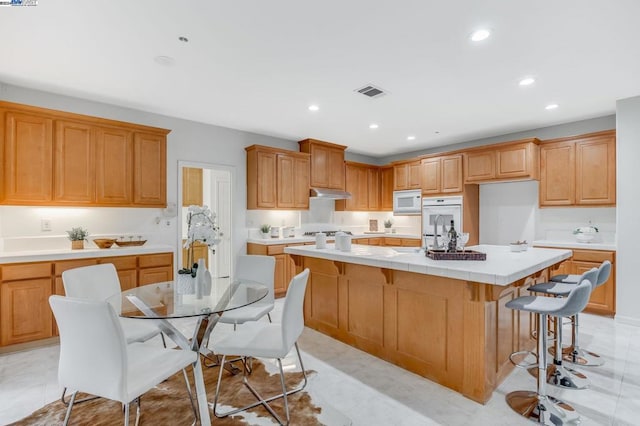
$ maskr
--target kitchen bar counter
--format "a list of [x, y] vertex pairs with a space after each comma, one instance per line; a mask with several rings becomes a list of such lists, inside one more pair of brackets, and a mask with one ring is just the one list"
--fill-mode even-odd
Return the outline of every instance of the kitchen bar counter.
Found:
[[525, 252], [511, 253], [509, 247], [481, 245], [472, 248], [487, 253], [487, 261], [434, 261], [408, 248], [399, 248], [353, 245], [351, 252], [338, 252], [331, 245], [318, 251], [314, 246], [295, 246], [284, 249], [294, 261], [296, 273], [306, 268], [311, 271], [304, 306], [305, 325], [440, 384], [480, 403], [487, 403], [494, 391], [515, 366], [508, 359], [511, 352], [534, 349], [536, 343], [530, 336], [535, 323], [531, 314], [505, 308], [506, 302], [529, 293], [526, 289], [531, 285], [548, 280], [550, 268], [571, 256], [572, 250], [532, 248]]
[[[281, 244], [300, 243], [315, 243], [315, 236], [297, 236], [295, 237], [273, 238], [249, 238], [247, 242], [256, 244], [269, 245]], [[381, 233], [365, 233], [361, 234], [353, 234], [352, 239], [365, 238], [403, 238], [420, 239], [420, 236], [409, 234]], [[327, 237], [327, 241], [334, 241], [334, 237]]]
[[537, 247], [550, 247], [567, 248], [576, 249], [595, 250], [599, 250], [616, 251], [616, 243], [596, 242], [591, 242], [587, 243], [572, 241], [546, 240], [537, 240], [533, 241], [533, 245]]
[[414, 250], [386, 247], [359, 245], [353, 245], [350, 252], [337, 251], [331, 243], [326, 249], [317, 249], [313, 246], [297, 246], [285, 248], [285, 253], [319, 258], [390, 269], [471, 281], [489, 284], [505, 286], [564, 260], [572, 256], [570, 250], [535, 248], [522, 252], [511, 252], [509, 247], [503, 246], [482, 245], [470, 247], [468, 249], [487, 253], [487, 261], [453, 261], [433, 260], [425, 256], [423, 252], [418, 253]]
[[[175, 252], [174, 247], [162, 244], [144, 244], [146, 245], [131, 247], [112, 247], [108, 249], [100, 249], [96, 247], [89, 247], [81, 250], [63, 249], [35, 250], [16, 251], [0, 252], [0, 264], [28, 262], [49, 261], [106, 257], [136, 255], [160, 253]], [[85, 243], [85, 246], [89, 244], [94, 245], [91, 243]]]

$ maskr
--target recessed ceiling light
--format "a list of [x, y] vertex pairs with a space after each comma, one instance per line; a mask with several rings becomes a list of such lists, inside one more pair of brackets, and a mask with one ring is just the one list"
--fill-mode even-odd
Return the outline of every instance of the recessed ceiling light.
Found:
[[550, 104], [545, 107], [546, 110], [552, 110], [558, 108], [558, 104]]
[[313, 111], [317, 111], [319, 110], [319, 106], [317, 105], [310, 105], [308, 108], [308, 110]]
[[373, 123], [369, 125], [369, 128], [372, 129], [376, 129], [380, 126], [378, 125], [379, 124]]
[[171, 66], [175, 64], [175, 59], [171, 57], [167, 56], [156, 56], [154, 59], [155, 62], [161, 65], [167, 66]]
[[412, 135], [410, 136], [409, 137], [408, 135], [407, 140], [411, 141], [416, 139], [416, 137]]
[[486, 29], [482, 29], [475, 31], [470, 35], [470, 39], [475, 42], [482, 41], [488, 38], [491, 34], [490, 30]]
[[535, 81], [535, 79], [531, 77], [528, 77], [521, 80], [520, 79], [519, 85], [522, 86], [527, 86], [532, 85]]
[[184, 36], [181, 36], [177, 39], [182, 42], [187, 43], [189, 42], [189, 39], [188, 38]]

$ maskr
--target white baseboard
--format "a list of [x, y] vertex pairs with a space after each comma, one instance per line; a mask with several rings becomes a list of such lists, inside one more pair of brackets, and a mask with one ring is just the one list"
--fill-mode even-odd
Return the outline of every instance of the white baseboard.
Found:
[[632, 317], [616, 315], [614, 319], [616, 320], [614, 321], [621, 323], [635, 326], [640, 327], [640, 318], [636, 317]]

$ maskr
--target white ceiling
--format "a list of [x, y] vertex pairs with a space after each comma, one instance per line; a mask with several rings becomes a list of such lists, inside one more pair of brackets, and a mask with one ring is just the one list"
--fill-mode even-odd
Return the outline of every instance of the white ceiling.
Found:
[[[526, 2], [503, 0], [412, 1], [352, 0], [244, 0], [211, 1], [140, 0], [132, 1], [40, 0], [37, 7], [0, 7], [0, 81], [36, 88], [207, 123], [296, 140], [310, 137], [347, 145], [350, 151], [377, 157], [615, 113], [615, 100], [640, 95], [640, 0], [543, 0]], [[353, 91], [370, 82], [390, 92], [387, 96], [372, 100]], [[468, 34], [480, 27], [491, 27], [493, 34], [485, 43], [471, 43]], [[156, 56], [170, 56], [176, 61], [171, 67], [154, 62]], [[517, 83], [524, 76], [535, 76], [535, 85], [521, 88]], [[559, 103], [557, 110], [544, 110], [548, 103]], [[307, 108], [314, 102], [321, 110], [311, 113]], [[368, 128], [372, 121], [380, 125], [375, 131]], [[189, 43], [179, 42], [178, 36], [189, 37]], [[406, 139], [411, 133], [417, 138], [410, 142]]]

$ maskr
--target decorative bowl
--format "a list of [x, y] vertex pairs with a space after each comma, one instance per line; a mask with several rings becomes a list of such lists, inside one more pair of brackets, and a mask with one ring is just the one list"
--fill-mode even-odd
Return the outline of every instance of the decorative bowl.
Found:
[[587, 243], [595, 239], [596, 235], [596, 233], [576, 233], [575, 236], [577, 241]]
[[103, 238], [97, 238], [92, 241], [101, 249], [107, 249], [111, 247], [116, 241], [115, 239]]
[[143, 246], [142, 245], [146, 243], [146, 240], [127, 241], [123, 241], [115, 240], [115, 244], [120, 247]]

